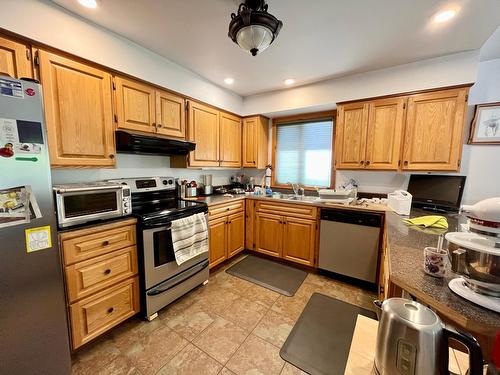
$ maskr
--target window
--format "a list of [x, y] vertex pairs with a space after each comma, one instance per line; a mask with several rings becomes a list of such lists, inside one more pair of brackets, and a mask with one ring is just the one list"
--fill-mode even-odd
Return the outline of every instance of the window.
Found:
[[328, 187], [331, 185], [333, 122], [333, 117], [323, 119], [313, 119], [291, 122], [279, 122], [275, 124], [274, 134], [276, 145], [274, 157], [275, 172], [274, 177], [274, 186], [297, 183], [307, 186], [313, 186]]

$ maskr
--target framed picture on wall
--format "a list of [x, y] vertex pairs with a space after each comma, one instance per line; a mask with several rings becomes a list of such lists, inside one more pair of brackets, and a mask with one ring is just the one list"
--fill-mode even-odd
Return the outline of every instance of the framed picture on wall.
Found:
[[468, 144], [500, 144], [500, 102], [495, 103], [489, 103], [476, 105], [474, 116], [471, 126]]

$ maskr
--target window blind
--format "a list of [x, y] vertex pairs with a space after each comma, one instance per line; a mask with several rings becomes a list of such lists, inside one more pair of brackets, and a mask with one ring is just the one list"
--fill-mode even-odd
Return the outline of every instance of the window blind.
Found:
[[330, 118], [326, 120], [319, 120], [276, 125], [276, 176], [275, 181], [277, 184], [298, 183], [308, 186], [317, 186], [326, 187], [330, 186], [331, 174], [332, 144], [333, 122]]

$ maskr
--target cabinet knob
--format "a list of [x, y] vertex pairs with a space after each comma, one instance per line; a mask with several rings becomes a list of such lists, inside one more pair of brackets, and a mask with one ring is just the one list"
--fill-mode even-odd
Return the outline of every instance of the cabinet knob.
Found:
[[365, 161], [364, 163], [364, 160], [361, 160], [360, 163], [362, 165], [364, 165]]
[[108, 309], [107, 312], [109, 314], [111, 314], [114, 310], [114, 308], [112, 307]]
[[366, 161], [366, 164], [367, 166], [370, 165], [370, 161]]
[[104, 272], [105, 275], [109, 275], [111, 273], [111, 269], [106, 269]]
[[403, 165], [404, 164], [406, 167], [408, 165], [408, 161], [404, 161]]
[[109, 245], [109, 241], [106, 240], [102, 242], [102, 246], [108, 246]]
[[151, 126], [156, 128], [156, 123], [153, 122]]
[[110, 159], [114, 159], [115, 157], [115, 155], [114, 154], [110, 154], [109, 157]]
[[157, 124], [156, 126], [157, 128], [161, 128], [162, 126], [162, 124]]

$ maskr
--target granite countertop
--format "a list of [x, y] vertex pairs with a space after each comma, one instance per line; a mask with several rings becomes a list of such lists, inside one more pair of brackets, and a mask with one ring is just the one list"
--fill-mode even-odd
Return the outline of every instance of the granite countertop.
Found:
[[240, 194], [238, 195], [234, 194], [231, 196], [219, 195], [215, 195], [193, 198], [194, 199], [187, 198], [186, 200], [201, 202], [207, 203], [208, 207], [219, 204], [229, 203], [233, 201], [248, 199], [268, 201], [273, 201], [282, 203], [304, 205], [309, 205], [326, 208], [333, 208], [353, 210], [359, 210], [377, 212], [391, 211], [387, 206], [380, 204], [362, 203], [364, 204], [351, 204], [347, 205], [328, 203], [316, 201], [314, 197], [308, 196], [303, 200], [293, 200], [281, 198], [277, 198], [262, 196], [248, 195]]
[[[393, 212], [387, 212], [386, 217], [386, 225], [389, 257], [390, 281], [422, 300], [446, 316], [455, 319], [458, 312], [464, 319], [462, 325], [487, 329], [492, 326], [500, 330], [500, 314], [478, 306], [455, 294], [448, 288], [448, 281], [459, 276], [448, 269], [444, 278], [436, 278], [426, 274], [423, 270], [423, 249], [427, 246], [436, 247], [439, 235], [431, 230], [419, 230], [404, 223], [401, 217]], [[456, 214], [445, 214], [449, 224], [448, 231], [459, 231], [459, 225], [466, 222], [466, 217]], [[410, 217], [429, 215], [430, 213], [422, 210], [414, 209], [411, 213]]]

